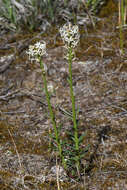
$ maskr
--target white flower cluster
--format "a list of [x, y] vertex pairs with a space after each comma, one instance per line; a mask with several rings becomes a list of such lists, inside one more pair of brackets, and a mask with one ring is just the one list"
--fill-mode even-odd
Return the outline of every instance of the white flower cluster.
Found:
[[33, 45], [31, 45], [29, 46], [29, 50], [25, 52], [29, 55], [29, 59], [32, 61], [37, 61], [38, 62], [40, 57], [44, 55], [46, 55], [46, 42], [44, 41], [40, 41], [42, 42], [38, 42]]
[[74, 48], [76, 47], [78, 43], [80, 38], [79, 29], [77, 25], [73, 25], [69, 22], [70, 23], [66, 24], [62, 27], [61, 27], [59, 31], [60, 31], [60, 34], [65, 44], [66, 49], [67, 48], [69, 47]]

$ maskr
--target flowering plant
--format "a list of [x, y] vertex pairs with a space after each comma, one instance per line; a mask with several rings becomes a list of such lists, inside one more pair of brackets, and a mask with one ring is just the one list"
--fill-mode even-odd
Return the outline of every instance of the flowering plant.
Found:
[[73, 89], [72, 72], [72, 63], [74, 56], [74, 48], [78, 45], [80, 37], [79, 33], [79, 29], [77, 25], [74, 25], [74, 26], [69, 22], [70, 23], [66, 24], [61, 28], [60, 27], [60, 32], [62, 39], [65, 44], [65, 46], [67, 50], [67, 56], [69, 67], [69, 77], [68, 81], [70, 86], [70, 94], [72, 105], [72, 116], [74, 131], [74, 135], [73, 139], [75, 144], [75, 154], [74, 159], [75, 161], [78, 174], [79, 174], [80, 166], [80, 152], [79, 145], [78, 130], [76, 116], [75, 102], [75, 98]]
[[32, 61], [36, 61], [39, 62], [40, 61], [39, 58], [42, 57], [42, 56], [47, 54], [46, 51], [46, 42], [44, 41], [40, 41], [42, 42], [38, 42], [33, 45], [31, 45], [29, 46], [29, 50], [25, 52], [29, 55], [29, 59]]
[[46, 74], [44, 64], [42, 60], [42, 57], [47, 54], [46, 51], [46, 42], [44, 41], [35, 43], [35, 45], [31, 45], [28, 50], [27, 53], [28, 54], [31, 61], [35, 61], [40, 63], [40, 67], [42, 71], [42, 77], [44, 84], [44, 88], [50, 116], [54, 130], [54, 132], [55, 136], [52, 135], [50, 130], [49, 134], [54, 141], [55, 138], [55, 145], [57, 145], [57, 149], [63, 165], [65, 169], [67, 169], [71, 168], [72, 170], [72, 174], [76, 167], [78, 175], [80, 178], [80, 174], [81, 164], [80, 166], [81, 159], [84, 155], [84, 152], [81, 150], [80, 145], [83, 139], [84, 135], [79, 136], [78, 129], [77, 115], [75, 105], [75, 99], [73, 87], [72, 67], [72, 63], [74, 56], [74, 51], [79, 42], [80, 38], [79, 29], [77, 25], [72, 25], [69, 21], [69, 23], [60, 28], [60, 33], [66, 49], [67, 50], [67, 54], [66, 58], [68, 59], [69, 73], [69, 78], [68, 80], [70, 88], [70, 95], [72, 106], [72, 114], [70, 115], [73, 122], [73, 132], [70, 134], [68, 131], [66, 132], [69, 136], [69, 142], [68, 139], [63, 140], [62, 137], [60, 140], [60, 132], [61, 126], [57, 127], [57, 123], [56, 122], [55, 117], [51, 103], [50, 99], [50, 95], [49, 93], [51, 85], [47, 84]]
[[[44, 84], [44, 88], [46, 96], [48, 106], [50, 117], [51, 120], [53, 125], [55, 136], [55, 141], [57, 145], [58, 151], [62, 161], [62, 162], [65, 167], [65, 162], [62, 152], [61, 141], [60, 143], [59, 133], [57, 127], [54, 113], [52, 107], [50, 100], [49, 90], [48, 87], [46, 77], [45, 67], [43, 62], [42, 60], [42, 56], [47, 54], [46, 51], [46, 42], [44, 41], [40, 42], [38, 42], [33, 45], [31, 45], [30, 44], [29, 49], [26, 53], [29, 55], [29, 59], [32, 61], [35, 61], [40, 63], [40, 67], [42, 71], [42, 77]], [[50, 136], [52, 135], [50, 134], [49, 134]]]
[[73, 25], [69, 22], [70, 23], [66, 24], [62, 27], [61, 27], [59, 31], [60, 31], [60, 34], [64, 43], [65, 43], [65, 47], [68, 49], [69, 47], [74, 48], [76, 47], [79, 42], [80, 37], [79, 30], [78, 26], [77, 25], [71, 26]]

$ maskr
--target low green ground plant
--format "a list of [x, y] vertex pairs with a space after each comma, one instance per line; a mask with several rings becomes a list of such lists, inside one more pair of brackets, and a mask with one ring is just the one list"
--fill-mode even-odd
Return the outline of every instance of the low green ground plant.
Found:
[[[82, 8], [84, 7], [84, 3], [88, 5], [88, 6], [91, 10], [93, 6], [97, 2], [95, 0], [86, 2], [84, 1], [75, 1], [63, 0], [65, 1], [59, 0], [53, 0], [55, 1], [49, 0], [17, 0], [13, 1], [9, 0], [1, 0], [0, 5], [0, 16], [6, 18], [6, 19], [9, 24], [9, 25], [13, 24], [15, 28], [15, 30], [24, 30], [32, 32], [32, 31], [37, 30], [44, 30], [44, 31], [50, 26], [55, 23], [66, 21], [68, 20], [76, 24], [77, 24], [77, 16], [82, 12], [83, 14], [87, 14], [86, 9]], [[97, 6], [95, 6], [96, 8], [97, 10]], [[11, 31], [11, 26], [10, 29]]]
[[2, 0], [2, 2], [0, 10], [0, 16], [4, 17], [5, 18], [9, 21], [15, 26], [17, 25], [17, 20], [16, 19], [17, 15], [15, 7], [11, 2], [11, 0]]
[[87, 0], [89, 1], [85, 1], [88, 8], [90, 8], [93, 13], [97, 13], [99, 11], [103, 4], [104, 5], [106, 2], [106, 0]]

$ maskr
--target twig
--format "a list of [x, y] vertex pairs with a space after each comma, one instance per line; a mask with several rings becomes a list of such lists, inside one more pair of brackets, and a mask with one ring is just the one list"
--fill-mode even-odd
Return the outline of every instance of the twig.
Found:
[[19, 92], [21, 90], [18, 89], [14, 91], [6, 94], [7, 95], [0, 96], [0, 100], [2, 100], [6, 101], [10, 99], [15, 97], [15, 94]]
[[57, 156], [56, 159], [56, 172], [57, 184], [57, 190], [61, 190], [60, 189], [59, 176], [59, 166], [57, 162]]
[[8, 132], [12, 140], [13, 144], [15, 148], [16, 153], [18, 157], [20, 168], [21, 170], [22, 168], [22, 166], [20, 157], [18, 152], [17, 147], [15, 143], [14, 139], [11, 132], [8, 128], [7, 126], [7, 128]]

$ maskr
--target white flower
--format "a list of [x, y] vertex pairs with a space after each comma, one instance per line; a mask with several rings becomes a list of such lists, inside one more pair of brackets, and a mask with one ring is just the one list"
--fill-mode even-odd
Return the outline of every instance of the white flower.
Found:
[[36, 47], [37, 53], [41, 56], [46, 55], [46, 43], [43, 41], [42, 43], [38, 42], [35, 44], [35, 49]]
[[43, 57], [41, 56], [46, 55], [46, 42], [44, 41], [40, 41], [42, 42], [38, 42], [33, 45], [31, 45], [29, 46], [29, 50], [25, 52], [29, 55], [29, 59], [32, 61], [37, 61], [38, 62], [40, 57]]
[[61, 28], [60, 28], [59, 32], [60, 30], [60, 34], [65, 44], [66, 49], [67, 48], [70, 47], [75, 48], [79, 42], [80, 37], [79, 30], [78, 26], [77, 25], [73, 25], [69, 22], [70, 23], [66, 24]]

